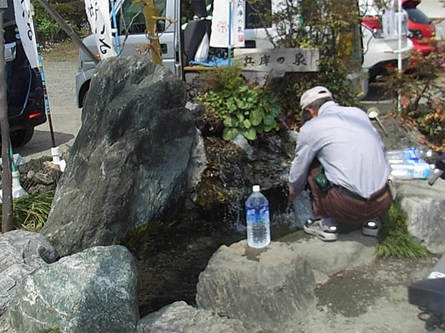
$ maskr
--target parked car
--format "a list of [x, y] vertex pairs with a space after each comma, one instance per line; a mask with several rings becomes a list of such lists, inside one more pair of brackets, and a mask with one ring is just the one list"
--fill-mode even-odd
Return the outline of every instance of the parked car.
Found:
[[[397, 68], [398, 64], [398, 40], [396, 39], [388, 39], [384, 38], [380, 16], [363, 16], [361, 20], [364, 58], [363, 67], [368, 69], [370, 81], [374, 81], [377, 76], [387, 74], [389, 68]], [[406, 67], [413, 48], [413, 44], [411, 40], [405, 36], [402, 39], [402, 57], [403, 67]]]
[[31, 68], [24, 51], [15, 22], [14, 13], [12, 5], [12, 1], [8, 1], [8, 8], [5, 12], [4, 19], [5, 58], [6, 62], [5, 70], [6, 74], [8, 116], [11, 141], [14, 147], [22, 146], [29, 142], [33, 136], [35, 127], [45, 122], [47, 118], [45, 113], [44, 92], [41, 81], [40, 70]]
[[426, 55], [435, 50], [435, 44], [428, 40], [435, 37], [435, 27], [432, 22], [421, 10], [417, 8], [421, 1], [419, 0], [403, 0], [402, 6], [408, 15], [408, 21], [409, 37], [413, 44], [413, 51]]

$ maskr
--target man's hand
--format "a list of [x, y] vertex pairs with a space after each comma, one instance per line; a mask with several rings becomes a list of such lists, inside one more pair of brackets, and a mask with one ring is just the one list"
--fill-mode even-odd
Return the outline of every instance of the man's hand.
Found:
[[289, 201], [291, 201], [292, 202], [295, 198], [296, 197], [295, 192], [292, 186], [292, 185], [289, 184]]

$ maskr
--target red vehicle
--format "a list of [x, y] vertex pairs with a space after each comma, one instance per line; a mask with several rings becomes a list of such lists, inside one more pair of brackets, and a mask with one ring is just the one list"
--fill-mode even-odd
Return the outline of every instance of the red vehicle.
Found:
[[435, 28], [430, 19], [420, 10], [416, 7], [420, 4], [421, 0], [402, 0], [402, 5], [403, 9], [407, 12], [408, 16], [408, 27], [410, 34], [410, 38], [413, 43], [413, 51], [419, 52], [426, 55], [435, 50], [435, 45], [431, 41], [427, 40], [435, 37]]

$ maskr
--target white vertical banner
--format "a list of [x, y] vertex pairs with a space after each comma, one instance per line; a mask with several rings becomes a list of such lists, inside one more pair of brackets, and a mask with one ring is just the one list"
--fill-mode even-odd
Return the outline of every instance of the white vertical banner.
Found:
[[213, 6], [212, 31], [210, 38], [210, 47], [220, 47], [224, 48], [229, 47], [244, 47], [245, 11], [246, 0], [214, 0]]
[[102, 59], [109, 57], [116, 56], [116, 53], [113, 47], [112, 40], [111, 20], [110, 16], [109, 1], [107, 0], [85, 0], [85, 5], [88, 21], [90, 25], [91, 31], [93, 32], [100, 57]]
[[38, 55], [36, 43], [35, 32], [33, 22], [32, 14], [30, 8], [30, 0], [14, 0], [14, 11], [16, 22], [21, 40], [25, 53], [32, 68], [35, 68], [39, 66]]

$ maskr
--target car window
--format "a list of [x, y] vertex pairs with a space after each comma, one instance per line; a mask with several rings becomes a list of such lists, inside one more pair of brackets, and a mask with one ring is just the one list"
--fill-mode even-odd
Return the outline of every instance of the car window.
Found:
[[250, 4], [249, 1], [246, 1], [246, 20], [245, 27], [246, 29], [261, 28], [270, 27], [272, 26], [270, 18], [271, 11], [272, 9], [271, 4], [271, 0], [267, 0], [263, 1], [256, 1]]
[[418, 9], [414, 8], [410, 9], [406, 9], [406, 11], [410, 20], [416, 23], [423, 24], [431, 24], [432, 22], [423, 12]]
[[[132, 34], [144, 33], [146, 29], [145, 22], [145, 18], [143, 12], [143, 5], [141, 2], [133, 3], [129, 1], [125, 1], [120, 11], [118, 20], [119, 30], [119, 34], [123, 35], [127, 33]], [[155, 0], [156, 15], [161, 17], [165, 16], [166, 0]], [[165, 20], [157, 20], [157, 31], [162, 33], [165, 29]]]

